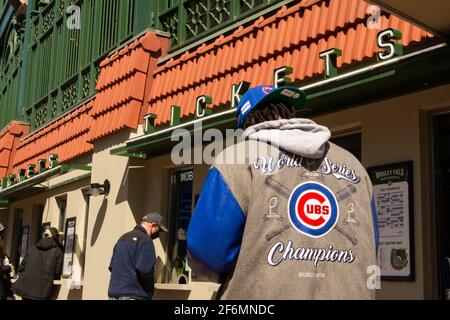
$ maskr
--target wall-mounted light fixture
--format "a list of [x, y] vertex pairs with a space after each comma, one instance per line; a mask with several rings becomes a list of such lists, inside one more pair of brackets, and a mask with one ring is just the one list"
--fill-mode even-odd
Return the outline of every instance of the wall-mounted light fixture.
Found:
[[108, 195], [108, 194], [110, 190], [110, 184], [109, 180], [106, 179], [103, 184], [95, 183], [93, 183], [90, 185], [90, 189], [84, 194], [87, 196], [91, 196], [95, 197], [101, 195]]

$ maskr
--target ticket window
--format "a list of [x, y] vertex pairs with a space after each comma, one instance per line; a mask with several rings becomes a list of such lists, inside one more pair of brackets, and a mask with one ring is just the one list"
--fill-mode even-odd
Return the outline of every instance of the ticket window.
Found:
[[187, 231], [190, 221], [192, 213], [193, 185], [194, 174], [192, 168], [187, 169], [178, 170], [171, 173], [170, 180], [169, 209], [168, 227], [169, 229], [168, 235], [167, 266], [167, 278], [169, 283], [173, 283], [184, 284], [188, 282], [190, 277], [190, 271], [187, 265], [187, 239]]

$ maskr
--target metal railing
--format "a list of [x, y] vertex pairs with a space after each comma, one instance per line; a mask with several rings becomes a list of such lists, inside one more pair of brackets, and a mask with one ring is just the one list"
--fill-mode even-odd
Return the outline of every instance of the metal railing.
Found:
[[[24, 33], [20, 25], [14, 17], [7, 23], [2, 24], [5, 26], [4, 30], [0, 36], [0, 128], [2, 128], [11, 120], [17, 118], [18, 114], [17, 106], [20, 81], [20, 76], [21, 54], [23, 46], [23, 39]], [[2, 8], [6, 11], [6, 6]], [[0, 10], [0, 14], [5, 11]]]
[[114, 48], [132, 37], [135, 31], [136, 24], [134, 19], [137, 0], [53, 0], [46, 3], [41, 3], [38, 10], [34, 12], [30, 26], [29, 62], [27, 66], [25, 110], [26, 120], [30, 122], [32, 128], [36, 129], [63, 113], [95, 93], [95, 86], [98, 73], [98, 61]]
[[158, 18], [156, 22], [156, 28], [171, 34], [171, 51], [175, 51], [207, 35], [245, 18], [274, 4], [281, 2], [283, 0], [183, 0], [174, 1], [163, 1], [163, 3], [155, 1], [154, 7], [158, 2], [159, 6], [154, 8], [154, 12], [158, 12]]

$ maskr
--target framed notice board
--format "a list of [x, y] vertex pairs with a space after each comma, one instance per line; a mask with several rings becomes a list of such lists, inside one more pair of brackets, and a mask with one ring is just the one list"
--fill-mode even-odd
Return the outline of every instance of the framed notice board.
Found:
[[374, 188], [374, 198], [377, 214], [380, 240], [378, 254], [378, 264], [381, 269], [381, 276], [382, 280], [393, 281], [415, 281], [414, 238], [414, 230], [413, 189], [413, 162], [407, 162], [397, 163], [367, 168]]
[[76, 217], [66, 219], [65, 232], [64, 250], [63, 271], [63, 277], [69, 278], [72, 274], [73, 261], [75, 245], [75, 240], [76, 232], [75, 234], [76, 226]]

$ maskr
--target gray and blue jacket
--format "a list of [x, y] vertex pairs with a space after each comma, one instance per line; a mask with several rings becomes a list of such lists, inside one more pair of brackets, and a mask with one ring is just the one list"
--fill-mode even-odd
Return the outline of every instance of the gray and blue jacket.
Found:
[[376, 260], [378, 234], [375, 210], [372, 199], [372, 185], [366, 171], [357, 159], [347, 151], [329, 142], [330, 134], [328, 129], [305, 118], [265, 122], [249, 128], [244, 132], [245, 141], [228, 148], [219, 155], [210, 169], [194, 212], [188, 231], [188, 240], [189, 263], [196, 277], [223, 284], [222, 299], [374, 299], [376, 283], [370, 279]]

